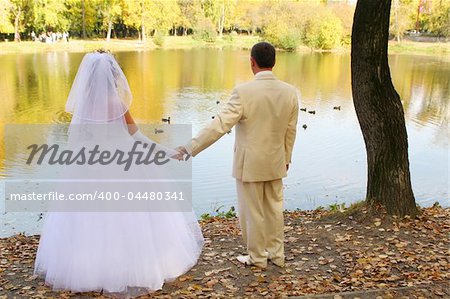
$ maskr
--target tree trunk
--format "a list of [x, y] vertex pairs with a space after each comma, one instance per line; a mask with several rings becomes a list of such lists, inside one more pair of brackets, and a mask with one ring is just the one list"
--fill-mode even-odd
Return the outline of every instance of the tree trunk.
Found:
[[360, 124], [366, 147], [368, 168], [368, 175], [366, 201], [370, 204], [379, 203], [386, 207], [388, 213], [402, 216], [407, 215], [415, 216], [418, 212], [411, 185], [408, 155], [408, 142], [403, 109], [400, 98], [392, 84], [388, 62], [388, 43], [391, 0], [358, 0], [355, 12], [352, 32], [351, 49], [351, 64], [352, 92], [356, 113]]
[[394, 0], [394, 10], [395, 26], [395, 30], [397, 42], [401, 42], [400, 30], [399, 25], [398, 17], [399, 3], [400, 0]]
[[146, 40], [146, 36], [144, 20], [144, 3], [142, 2], [140, 2], [141, 10], [141, 29], [142, 35], [141, 33], [142, 41], [143, 42], [147, 41]]
[[142, 35], [141, 33], [142, 37], [142, 41], [144, 42], [146, 41], [146, 37], [145, 26], [143, 23], [141, 27]]
[[14, 29], [15, 31], [14, 37], [14, 41], [19, 42], [21, 41], [20, 37], [19, 28], [19, 24], [21, 13], [21, 8], [19, 5], [17, 13], [15, 17]]
[[108, 24], [107, 38], [107, 42], [109, 42], [111, 37], [112, 25], [112, 21], [113, 20], [109, 19]]
[[82, 38], [85, 39], [86, 39], [86, 28], [85, 11], [85, 2], [86, 1], [82, 0], [81, 5], [82, 3]]
[[416, 23], [415, 25], [416, 29], [416, 33], [419, 33], [420, 31], [420, 14], [422, 5], [422, 1], [420, 0], [419, 1], [417, 11], [416, 19]]
[[222, 3], [221, 15], [219, 20], [218, 29], [220, 38], [221, 37], [223, 36], [224, 25], [225, 21], [225, 5], [226, 4]]

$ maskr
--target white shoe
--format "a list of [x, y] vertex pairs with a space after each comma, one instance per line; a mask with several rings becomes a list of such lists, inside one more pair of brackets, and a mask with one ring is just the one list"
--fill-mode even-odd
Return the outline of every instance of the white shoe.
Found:
[[237, 256], [237, 260], [241, 263], [248, 266], [252, 265], [251, 261], [250, 260], [250, 256], [246, 255], [239, 255], [241, 256]]
[[249, 255], [240, 255], [242, 256], [238, 256], [237, 259], [239, 262], [247, 266], [256, 266], [261, 268], [264, 269], [267, 267], [267, 264], [265, 265], [256, 264], [251, 261]]

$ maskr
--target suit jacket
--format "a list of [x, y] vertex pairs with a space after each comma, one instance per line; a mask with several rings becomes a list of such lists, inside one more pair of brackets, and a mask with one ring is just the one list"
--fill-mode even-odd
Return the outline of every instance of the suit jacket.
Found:
[[230, 99], [220, 113], [185, 146], [188, 151], [193, 157], [211, 145], [236, 125], [233, 168], [233, 177], [244, 182], [254, 182], [275, 180], [286, 176], [286, 164], [290, 164], [296, 133], [296, 128], [298, 116], [298, 101], [299, 93], [296, 88], [276, 78], [271, 72], [265, 71], [256, 74], [253, 80], [235, 87]]

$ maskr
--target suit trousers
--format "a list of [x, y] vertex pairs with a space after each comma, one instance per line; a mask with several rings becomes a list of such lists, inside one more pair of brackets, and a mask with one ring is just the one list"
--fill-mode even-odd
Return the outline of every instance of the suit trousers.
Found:
[[283, 206], [283, 184], [281, 179], [271, 181], [253, 182], [243, 182], [237, 179], [236, 182], [238, 198], [239, 218], [243, 239], [246, 244], [251, 263], [261, 267], [267, 267], [267, 259], [284, 264], [284, 229]]

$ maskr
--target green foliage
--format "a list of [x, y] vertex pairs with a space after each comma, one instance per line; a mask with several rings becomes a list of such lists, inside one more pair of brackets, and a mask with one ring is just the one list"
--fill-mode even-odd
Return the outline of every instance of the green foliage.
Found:
[[[276, 46], [290, 51], [294, 50], [302, 43], [314, 48], [328, 50], [336, 47], [349, 45], [354, 10], [354, 6], [343, 0], [332, 3], [320, 0], [299, 0], [293, 1], [271, 0], [124, 0], [0, 0], [0, 33], [13, 33], [16, 15], [18, 20], [18, 31], [25, 37], [33, 30], [38, 34], [44, 31], [62, 31], [69, 30], [72, 36], [82, 35], [83, 21], [88, 37], [104, 36], [110, 27], [118, 37], [140, 36], [144, 38], [148, 35], [160, 34], [164, 36], [170, 32], [180, 34], [189, 34], [193, 32], [195, 39], [208, 42], [215, 42], [218, 33], [236, 32], [252, 34], [260, 32], [262, 37]], [[391, 33], [400, 39], [407, 30], [415, 29], [417, 17], [420, 30], [432, 35], [443, 37], [450, 37], [450, 0], [392, 0], [391, 23]], [[227, 41], [234, 42], [234, 35], [224, 36]]]
[[165, 36], [159, 33], [156, 33], [154, 37], [153, 36], [153, 41], [157, 46], [162, 47], [164, 43], [165, 39]]
[[425, 28], [436, 35], [440, 37], [450, 37], [450, 1], [439, 1], [433, 2], [433, 6], [430, 13], [426, 17]]
[[338, 47], [341, 43], [343, 32], [343, 27], [340, 19], [333, 15], [326, 12], [321, 18], [316, 18], [312, 19], [307, 23], [304, 38], [305, 44], [312, 48], [328, 50]]
[[217, 38], [217, 33], [215, 28], [211, 21], [205, 18], [198, 22], [198, 23], [194, 29], [194, 34], [193, 38], [197, 40], [201, 40], [207, 42], [215, 42]]
[[87, 36], [93, 36], [96, 29], [99, 29], [95, 26], [100, 22], [98, 13], [98, 9], [97, 4], [93, 1], [84, 1], [84, 6], [81, 0], [65, 0], [66, 10], [63, 16], [68, 20], [69, 26], [68, 30], [69, 30], [74, 34], [79, 34], [79, 36], [82, 36], [83, 30], [83, 8], [84, 10], [85, 29]]
[[[328, 50], [341, 46], [341, 40], [344, 35], [349, 35], [351, 31], [351, 18], [353, 10], [346, 5], [338, 15], [320, 1], [300, 1], [298, 2], [275, 2], [272, 6], [268, 6], [265, 10], [269, 13], [265, 19], [263, 28], [262, 37], [276, 46], [289, 51], [293, 51], [303, 42], [312, 48]], [[345, 27], [342, 25], [345, 21]]]
[[12, 3], [8, 0], [0, 0], [0, 32], [5, 33], [14, 33], [14, 27], [10, 19], [10, 12], [12, 8]]
[[227, 211], [222, 211], [220, 210], [224, 207], [222, 206], [218, 208], [212, 214], [208, 213], [203, 214], [200, 216], [201, 220], [208, 220], [214, 218], [222, 218], [226, 219], [235, 218], [236, 216], [236, 212], [234, 207], [233, 206]]
[[398, 41], [401, 40], [405, 32], [409, 29], [414, 29], [417, 15], [417, 5], [416, 1], [410, 0], [392, 0], [390, 20], [390, 33], [395, 36]]
[[225, 35], [224, 39], [230, 42], [233, 42], [238, 35], [236, 31], [232, 31], [230, 34], [226, 35]]
[[335, 204], [331, 204], [328, 206], [328, 210], [332, 212], [341, 212], [345, 210], [346, 208], [346, 207], [345, 203], [340, 204], [336, 203]]
[[298, 28], [292, 28], [286, 23], [282, 21], [277, 22], [275, 21], [268, 24], [264, 29], [263, 35], [262, 37], [266, 40], [271, 43], [276, 47], [289, 51], [295, 51], [299, 45], [301, 40], [301, 34]]
[[296, 50], [301, 41], [301, 25], [298, 20], [299, 19], [296, 13], [299, 7], [295, 4], [287, 2], [281, 2], [266, 9], [271, 12], [270, 13], [267, 18], [263, 27], [262, 37], [276, 47], [290, 51]]
[[34, 22], [33, 24], [34, 28], [40, 31], [45, 31], [49, 30], [56, 31], [66, 31], [69, 27], [68, 19], [64, 16], [66, 9], [64, 2], [59, 0], [44, 0], [42, 1], [34, 1], [34, 6], [33, 10], [34, 14]]

